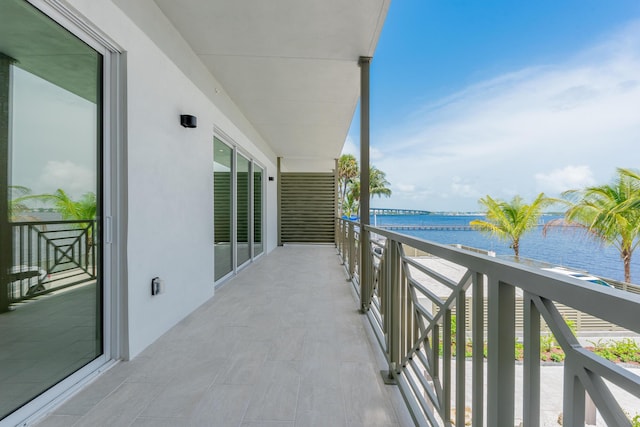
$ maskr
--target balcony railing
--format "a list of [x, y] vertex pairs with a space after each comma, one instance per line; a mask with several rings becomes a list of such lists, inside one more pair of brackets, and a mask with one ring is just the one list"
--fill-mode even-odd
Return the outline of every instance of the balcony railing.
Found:
[[18, 222], [11, 223], [12, 229], [13, 253], [12, 266], [9, 271], [9, 302], [14, 303], [96, 279], [96, 220], [62, 220], [60, 221]]
[[[338, 250], [358, 292], [389, 365], [386, 379], [397, 384], [417, 426], [465, 426], [465, 407], [471, 407], [472, 426], [514, 426], [517, 403], [521, 403], [522, 413], [518, 415], [524, 426], [541, 426], [541, 376], [540, 347], [541, 321], [545, 323], [566, 355], [563, 366], [564, 380], [562, 409], [564, 426], [585, 425], [585, 407], [593, 403], [608, 426], [631, 426], [610, 383], [640, 399], [640, 377], [631, 371], [599, 356], [580, 344], [558, 307], [565, 306], [637, 334], [640, 330], [640, 295], [557, 276], [540, 269], [367, 226], [362, 231], [356, 223], [339, 219], [337, 230]], [[520, 339], [524, 348], [522, 372], [523, 381], [516, 381], [515, 343]], [[360, 273], [359, 235], [366, 232], [365, 271]], [[522, 311], [521, 326], [516, 329], [516, 308]], [[466, 364], [466, 345], [470, 342], [472, 360]], [[426, 257], [407, 256], [408, 251], [430, 254]], [[470, 367], [471, 381], [468, 391], [465, 381]], [[516, 395], [524, 396], [522, 402], [516, 402]], [[516, 393], [516, 383], [523, 388]], [[458, 343], [453, 353], [452, 343]], [[365, 284], [360, 277], [369, 278]]]

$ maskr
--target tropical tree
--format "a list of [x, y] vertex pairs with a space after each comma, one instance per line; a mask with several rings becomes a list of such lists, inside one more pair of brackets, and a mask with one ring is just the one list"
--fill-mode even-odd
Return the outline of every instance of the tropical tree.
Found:
[[369, 184], [370, 192], [369, 190], [371, 196], [376, 196], [383, 197], [381, 196], [390, 197], [392, 193], [390, 188], [387, 187], [391, 184], [386, 180], [386, 173], [378, 169], [374, 166], [371, 166], [370, 171], [370, 180]]
[[30, 217], [24, 215], [29, 211], [29, 208], [24, 202], [29, 198], [31, 191], [29, 188], [22, 186], [10, 186], [9, 189], [10, 194], [9, 209], [9, 217], [10, 221], [17, 221], [21, 220], [30, 219]]
[[[391, 184], [386, 179], [386, 174], [374, 166], [370, 166], [369, 183], [369, 191], [370, 197], [376, 196], [383, 197], [381, 196], [390, 197], [393, 192], [387, 186]], [[360, 183], [359, 179], [353, 179], [350, 183], [345, 197], [343, 200], [343, 206], [349, 206], [351, 213], [358, 214], [360, 197]]]
[[565, 220], [568, 225], [578, 226], [606, 244], [616, 247], [623, 262], [625, 282], [631, 282], [630, 269], [632, 254], [640, 242], [640, 174], [629, 169], [617, 168], [617, 175], [612, 184], [590, 187], [580, 190], [571, 190], [562, 194], [571, 204], [565, 214]]
[[96, 216], [96, 194], [92, 192], [88, 192], [82, 195], [79, 200], [73, 200], [63, 189], [58, 189], [52, 194], [45, 194], [34, 196], [39, 199], [53, 202], [55, 210], [60, 213], [63, 219], [68, 220], [85, 220], [94, 219]]
[[356, 158], [351, 154], [343, 154], [338, 161], [338, 168], [339, 198], [340, 204], [339, 208], [340, 212], [339, 211], [340, 217], [343, 213], [344, 209], [343, 209], [350, 185], [354, 183], [359, 175], [359, 167]]
[[520, 240], [523, 235], [537, 225], [544, 208], [557, 201], [547, 197], [541, 192], [531, 204], [526, 204], [520, 196], [516, 196], [509, 202], [503, 201], [499, 199], [494, 199], [488, 195], [484, 198], [479, 199], [479, 203], [484, 207], [485, 211], [486, 220], [475, 219], [470, 222], [471, 226], [481, 231], [508, 242], [513, 250], [517, 259], [519, 256]]

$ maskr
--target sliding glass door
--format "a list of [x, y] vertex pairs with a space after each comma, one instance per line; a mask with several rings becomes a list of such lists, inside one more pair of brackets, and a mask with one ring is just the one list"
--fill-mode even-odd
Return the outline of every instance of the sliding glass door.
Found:
[[214, 142], [214, 259], [215, 274], [214, 275], [216, 281], [232, 272], [234, 267], [233, 250], [233, 174], [233, 149], [215, 137]]
[[79, 39], [23, 0], [2, 0], [0, 4], [0, 383], [0, 420], [29, 402], [103, 354], [103, 308], [102, 257], [100, 246], [102, 231], [101, 214], [102, 186], [101, 181], [103, 56]]
[[234, 148], [215, 136], [214, 141], [214, 250], [215, 272], [214, 276], [216, 281], [226, 276], [264, 251], [263, 242], [263, 191], [264, 169], [258, 165], [247, 156], [242, 155]]

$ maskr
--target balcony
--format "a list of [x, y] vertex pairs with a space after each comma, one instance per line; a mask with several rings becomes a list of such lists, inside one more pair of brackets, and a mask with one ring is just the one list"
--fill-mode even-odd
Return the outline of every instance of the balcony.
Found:
[[132, 361], [118, 363], [42, 421], [41, 426], [151, 425], [156, 426], [200, 425], [215, 426], [405, 426], [413, 425], [397, 388], [384, 385], [379, 372], [384, 366], [382, 354], [376, 346], [367, 319], [357, 312], [357, 301], [333, 246], [296, 245], [279, 248], [245, 269], [219, 289], [214, 297], [168, 332]]
[[[588, 349], [582, 336], [574, 334], [566, 314], [597, 320], [618, 334], [627, 334], [637, 338], [640, 328], [637, 312], [640, 307], [640, 295], [623, 290], [589, 284], [512, 262], [508, 262], [467, 250], [431, 243], [396, 233], [341, 220], [337, 236], [339, 250], [359, 292], [362, 311], [366, 312], [374, 329], [377, 340], [387, 359], [386, 382], [397, 384], [417, 425], [530, 426], [557, 425], [560, 418], [565, 426], [600, 425], [631, 426], [630, 417], [637, 416], [640, 406], [640, 369], [607, 361]], [[564, 363], [541, 367], [540, 357], [541, 335], [546, 336], [552, 334], [566, 356]], [[523, 362], [517, 364], [514, 358], [517, 342], [523, 353]]]
[[[359, 227], [354, 222], [340, 221], [337, 248], [321, 245], [295, 245], [278, 248], [226, 283], [212, 298], [132, 361], [117, 364], [43, 420], [42, 426], [73, 425], [165, 425], [250, 426], [261, 425], [338, 426], [465, 425], [465, 418], [475, 426], [553, 425], [562, 411], [565, 425], [631, 425], [627, 418], [640, 403], [640, 369], [608, 362], [586, 349], [572, 333], [558, 307], [564, 305], [624, 328], [635, 337], [640, 330], [636, 315], [640, 296], [611, 288], [586, 286], [572, 279], [558, 279], [549, 273], [452, 247], [443, 246], [367, 226], [371, 240], [366, 269], [360, 274]], [[564, 363], [541, 367], [539, 335], [549, 329], [567, 354]], [[516, 340], [524, 344], [524, 361], [518, 364], [513, 357]], [[452, 352], [451, 341], [470, 342], [472, 357], [465, 357], [463, 345]], [[355, 309], [360, 303], [365, 307], [366, 317]], [[369, 277], [364, 287], [356, 286], [362, 277]], [[354, 280], [344, 281], [347, 273]]]

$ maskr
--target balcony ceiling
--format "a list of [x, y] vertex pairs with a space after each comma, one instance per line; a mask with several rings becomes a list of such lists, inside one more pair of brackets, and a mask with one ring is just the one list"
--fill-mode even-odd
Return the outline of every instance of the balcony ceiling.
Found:
[[272, 0], [268, 1], [188, 0], [154, 0], [158, 6], [220, 83], [228, 94], [278, 156], [286, 158], [313, 159], [332, 159], [340, 155], [359, 96], [359, 69], [357, 64], [359, 56], [372, 56], [391, 0]]

